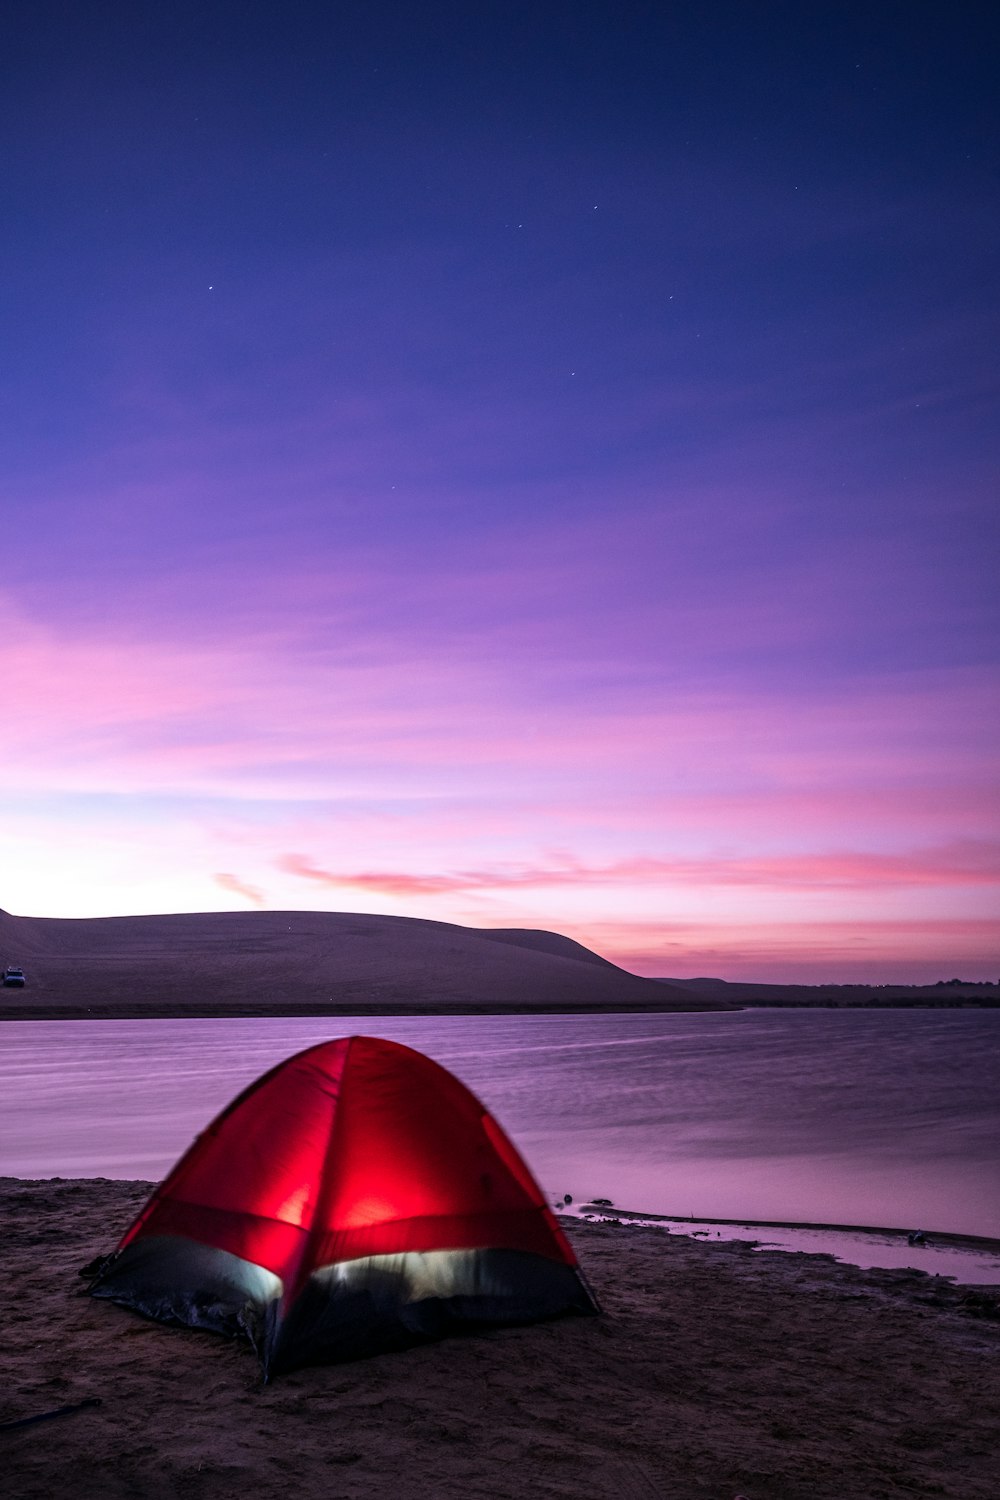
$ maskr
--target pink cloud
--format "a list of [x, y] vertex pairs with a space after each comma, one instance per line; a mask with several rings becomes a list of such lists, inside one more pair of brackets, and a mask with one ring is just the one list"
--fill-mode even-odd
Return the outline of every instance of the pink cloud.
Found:
[[306, 857], [289, 853], [278, 858], [274, 863], [284, 872], [330, 887], [352, 887], [394, 896], [435, 895], [469, 887], [454, 885], [451, 877], [410, 875], [402, 872], [394, 874], [358, 873], [347, 875], [339, 875], [318, 867]]
[[263, 906], [266, 899], [262, 891], [258, 888], [242, 880], [233, 874], [226, 872], [217, 872], [212, 877], [216, 884], [223, 889], [246, 899], [257, 906]]
[[388, 895], [428, 896], [449, 893], [542, 887], [672, 884], [712, 886], [755, 886], [776, 889], [831, 888], [868, 890], [902, 886], [992, 885], [1000, 883], [1000, 845], [967, 841], [939, 848], [898, 855], [859, 853], [800, 854], [783, 856], [706, 857], [669, 859], [637, 857], [594, 866], [568, 857], [545, 864], [432, 874], [397, 872], [339, 872], [321, 868], [304, 855], [282, 855], [276, 862], [281, 871], [334, 888], [352, 887]]
[[777, 918], [764, 923], [627, 921], [563, 924], [560, 930], [629, 970], [652, 977], [713, 977], [764, 983], [931, 983], [957, 975], [972, 979], [997, 978], [1000, 972], [996, 921], [958, 917], [952, 919], [823, 921], [784, 922]]

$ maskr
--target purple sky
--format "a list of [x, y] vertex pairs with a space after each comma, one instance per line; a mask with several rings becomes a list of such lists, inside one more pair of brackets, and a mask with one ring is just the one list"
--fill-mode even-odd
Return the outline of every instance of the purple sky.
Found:
[[759, 4], [128, 4], [14, 0], [0, 79], [4, 231], [0, 248], [0, 667], [6, 708], [0, 789], [0, 906], [44, 916], [246, 907], [358, 909], [485, 924], [557, 927], [642, 973], [739, 978], [908, 980], [1000, 975], [997, 646], [998, 51], [985, 6]]

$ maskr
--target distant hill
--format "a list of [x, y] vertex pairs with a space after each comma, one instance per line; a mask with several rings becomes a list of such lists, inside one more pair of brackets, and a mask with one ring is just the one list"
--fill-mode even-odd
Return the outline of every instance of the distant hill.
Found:
[[924, 986], [827, 984], [813, 986], [765, 984], [726, 981], [713, 978], [660, 979], [655, 982], [671, 986], [683, 986], [705, 997], [727, 1002], [734, 1006], [853, 1007], [871, 1008], [1000, 1006], [1000, 984], [952, 980]]
[[303, 912], [231, 912], [81, 919], [24, 918], [0, 911], [0, 965], [17, 964], [27, 971], [26, 989], [0, 991], [0, 1018], [132, 1017], [218, 1015], [461, 1013], [520, 1011], [672, 1011], [730, 1009], [730, 1002], [683, 987], [634, 976], [561, 934], [530, 929], [480, 929], [412, 918], [307, 911]]

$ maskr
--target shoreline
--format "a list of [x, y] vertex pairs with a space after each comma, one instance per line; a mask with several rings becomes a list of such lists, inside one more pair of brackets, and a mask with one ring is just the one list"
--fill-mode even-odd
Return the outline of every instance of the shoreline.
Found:
[[[568, 1206], [555, 1204], [552, 1209], [564, 1227], [585, 1223], [634, 1226], [663, 1225], [675, 1226], [682, 1231], [684, 1225], [797, 1230], [819, 1233], [886, 1236], [905, 1239], [910, 1231], [900, 1226], [891, 1226], [793, 1220], [763, 1220], [744, 1217], [726, 1218], [701, 1215], [675, 1215], [624, 1208], [614, 1204], [590, 1201]], [[50, 1177], [27, 1178], [0, 1172], [0, 1189], [9, 1184], [54, 1185], [100, 1184], [150, 1192], [159, 1184], [148, 1180], [97, 1176], [75, 1177], [54, 1174]], [[934, 1229], [920, 1231], [943, 1246], [1000, 1255], [1000, 1237], [984, 1236]]]
[[108, 1003], [89, 1006], [66, 1004], [4, 1004], [0, 1014], [0, 1024], [6, 1021], [56, 1020], [271, 1019], [354, 1016], [373, 1019], [383, 1016], [444, 1016], [644, 1014], [737, 1014], [743, 1007], [679, 1010], [676, 1005], [627, 1002], [594, 1005], [583, 1003], [484, 1005], [456, 1002], [429, 1004], [378, 1002], [353, 1002], [336, 1005], [306, 1002], [289, 1004], [276, 1011], [273, 1002], [226, 1004], [170, 1002], [128, 1007]]
[[8, 1003], [6, 994], [0, 1002], [0, 1024], [17, 1021], [255, 1019], [366, 1017], [415, 1017], [549, 1015], [732, 1015], [751, 1010], [886, 1012], [891, 1011], [980, 1011], [1000, 1009], [998, 1002], [969, 1003], [913, 1001], [846, 1004], [836, 1003], [781, 1003], [762, 1000], [732, 1001], [723, 1007], [693, 1006], [686, 1009], [673, 1004], [629, 1001], [593, 1004], [567, 1002], [488, 1004], [443, 1001], [438, 1003], [376, 1002], [353, 1001], [336, 1004], [313, 1002], [289, 1003], [276, 1010], [273, 1001], [221, 1003], [176, 1001], [127, 1006], [110, 1002], [91, 1005], [41, 1002]]
[[829, 1224], [810, 1221], [768, 1221], [645, 1214], [597, 1204], [581, 1205], [578, 1211], [584, 1222], [618, 1223], [652, 1228], [669, 1235], [683, 1235], [708, 1245], [729, 1242], [744, 1242], [757, 1251], [830, 1257], [838, 1263], [864, 1270], [901, 1270], [949, 1280], [958, 1288], [992, 1286], [1000, 1297], [1000, 1239], [954, 1232], [922, 1230], [920, 1244], [910, 1243], [910, 1231], [882, 1226]]
[[0, 1400], [0, 1423], [75, 1406], [61, 1419], [2, 1434], [6, 1489], [17, 1500], [64, 1492], [85, 1500], [185, 1494], [196, 1500], [233, 1500], [249, 1492], [277, 1500], [293, 1483], [302, 1500], [357, 1500], [387, 1490], [398, 1500], [580, 1500], [683, 1496], [705, 1500], [896, 1500], [919, 1492], [955, 1500], [995, 1500], [995, 1417], [1000, 1408], [1000, 1301], [996, 1288], [957, 1288], [945, 1279], [910, 1270], [863, 1271], [826, 1256], [755, 1249], [745, 1241], [706, 1241], [645, 1226], [560, 1219], [603, 1306], [603, 1315], [497, 1330], [352, 1363], [300, 1369], [264, 1387], [250, 1347], [209, 1333], [160, 1325], [84, 1295], [78, 1268], [113, 1247], [154, 1184], [107, 1179], [0, 1180], [1, 1272], [18, 1290], [7, 1319], [8, 1379]]
[[[751, 1229], [782, 1229], [857, 1235], [888, 1236], [905, 1238], [910, 1231], [902, 1227], [803, 1221], [771, 1221], [743, 1218], [715, 1218], [706, 1216], [672, 1215], [629, 1210], [613, 1205], [586, 1203], [580, 1206], [580, 1213], [594, 1213], [605, 1216], [608, 1221], [659, 1223], [681, 1226], [685, 1224], [736, 1227]], [[966, 1249], [1000, 1255], [1000, 1237], [982, 1236], [944, 1230], [924, 1229], [920, 1232], [944, 1246], [957, 1249]]]

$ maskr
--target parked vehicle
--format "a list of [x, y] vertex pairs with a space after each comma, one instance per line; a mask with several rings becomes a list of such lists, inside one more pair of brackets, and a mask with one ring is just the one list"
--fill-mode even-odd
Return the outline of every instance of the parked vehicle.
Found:
[[9, 966], [4, 970], [2, 982], [4, 987], [24, 987], [26, 980], [24, 972], [20, 967]]

